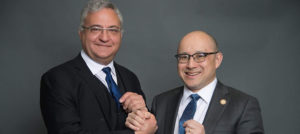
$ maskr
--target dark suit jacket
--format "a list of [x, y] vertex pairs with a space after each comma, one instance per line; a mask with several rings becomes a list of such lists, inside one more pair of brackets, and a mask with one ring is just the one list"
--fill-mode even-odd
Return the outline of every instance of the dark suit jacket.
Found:
[[[207, 134], [264, 134], [262, 119], [259, 104], [256, 98], [252, 97], [230, 87], [228, 87], [218, 82], [216, 88], [214, 92], [206, 115], [203, 123], [206, 133]], [[175, 125], [178, 126], [178, 124], [175, 124], [180, 101], [183, 94], [183, 86], [166, 92], [159, 95], [154, 98], [152, 105], [152, 111], [156, 117], [157, 121], [158, 129], [157, 134], [173, 134]], [[221, 99], [225, 99], [227, 102], [224, 106], [220, 102]]]
[[[121, 107], [121, 110], [117, 110], [115, 102], [105, 86], [102, 83], [99, 79], [94, 76], [80, 55], [79, 55], [74, 59], [51, 69], [42, 76], [40, 92], [40, 102], [42, 114], [44, 120], [49, 134], [92, 134], [121, 133], [119, 134], [128, 133], [133, 133], [133, 131], [125, 127], [125, 120], [127, 116], [126, 112]], [[122, 93], [129, 91], [138, 93], [145, 97], [141, 89], [139, 81], [135, 74], [123, 67], [115, 63], [114, 65], [116, 70], [119, 88]]]

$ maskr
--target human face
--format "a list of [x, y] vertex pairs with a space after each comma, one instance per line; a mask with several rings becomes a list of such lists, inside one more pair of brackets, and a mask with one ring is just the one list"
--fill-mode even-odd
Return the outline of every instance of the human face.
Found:
[[[107, 65], [108, 64], [112, 61], [120, 47], [122, 35], [121, 31], [116, 34], [109, 34], [108, 30], [103, 30], [103, 31], [97, 34], [93, 33], [89, 30], [87, 29], [83, 29], [85, 30], [79, 31], [79, 35], [81, 40], [83, 49], [91, 59], [101, 64]], [[88, 13], [84, 21], [84, 27], [97, 26], [105, 29], [110, 28], [116, 28], [120, 29], [121, 27], [120, 21], [117, 14], [116, 14], [114, 10], [108, 8], [104, 8], [94, 12]]]
[[[196, 92], [198, 91], [213, 81], [216, 76], [216, 70], [220, 65], [223, 57], [221, 52], [220, 52], [216, 54], [206, 55], [205, 60], [199, 63], [195, 62], [193, 58], [191, 57], [187, 63], [179, 63], [178, 61], [178, 73], [184, 83], [191, 91]], [[214, 42], [210, 36], [203, 32], [196, 31], [188, 34], [181, 41], [178, 50], [178, 54], [187, 54], [191, 55], [198, 52], [213, 52], [217, 51], [216, 46]]]

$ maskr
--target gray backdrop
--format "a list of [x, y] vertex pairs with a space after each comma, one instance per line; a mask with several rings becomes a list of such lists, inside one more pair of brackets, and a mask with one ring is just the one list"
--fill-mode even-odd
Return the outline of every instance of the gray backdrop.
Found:
[[[300, 132], [299, 99], [298, 95], [300, 92], [297, 83], [299, 81], [300, 31], [300, 2], [295, 0], [180, 0], [113, 0], [123, 14], [125, 22], [124, 26], [125, 32], [121, 48], [117, 56], [116, 61], [134, 71], [139, 78], [147, 98], [147, 105], [151, 104], [154, 95], [183, 84], [177, 76], [175, 55], [178, 42], [185, 34], [194, 30], [204, 30], [215, 36], [224, 54], [224, 59], [221, 67], [218, 71], [218, 78], [224, 83], [232, 86], [258, 98], [260, 103], [266, 132], [270, 134], [295, 134]], [[50, 68], [75, 57], [81, 49], [77, 31], [79, 23], [79, 14], [86, 0], [1, 0], [0, 5], [0, 69], [0, 134], [45, 134], [46, 130], [40, 114], [39, 101], [39, 84], [41, 75]]]

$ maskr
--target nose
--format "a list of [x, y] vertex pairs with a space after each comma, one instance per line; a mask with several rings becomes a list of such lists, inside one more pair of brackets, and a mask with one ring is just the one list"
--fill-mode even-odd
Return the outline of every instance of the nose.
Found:
[[108, 31], [106, 30], [104, 30], [100, 32], [99, 36], [98, 36], [100, 41], [103, 42], [108, 42], [110, 37], [108, 34]]
[[190, 68], [195, 68], [197, 64], [198, 63], [194, 61], [193, 57], [190, 57], [190, 58], [187, 63], [187, 67]]

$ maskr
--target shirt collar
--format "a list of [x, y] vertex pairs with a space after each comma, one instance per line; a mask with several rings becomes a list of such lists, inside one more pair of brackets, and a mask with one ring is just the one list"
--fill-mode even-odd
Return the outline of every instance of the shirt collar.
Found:
[[[206, 86], [201, 89], [197, 92], [196, 92], [202, 99], [203, 100], [208, 104], [209, 104], [211, 99], [217, 83], [217, 79], [216, 77], [213, 81]], [[190, 90], [185, 86], [184, 87], [184, 91], [182, 99], [184, 101], [188, 100], [190, 95], [192, 94], [196, 94]]]
[[111, 69], [111, 73], [114, 75], [116, 75], [116, 73], [114, 65], [114, 61], [111, 61], [108, 65], [104, 65], [97, 62], [92, 59], [82, 50], [81, 53], [81, 55], [83, 59], [92, 73], [94, 75], [101, 71], [103, 71], [101, 70], [105, 67], [110, 67]]

